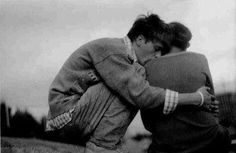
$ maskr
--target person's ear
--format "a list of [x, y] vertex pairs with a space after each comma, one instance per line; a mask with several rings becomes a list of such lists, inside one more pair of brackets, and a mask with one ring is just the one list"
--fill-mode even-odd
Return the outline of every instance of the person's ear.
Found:
[[186, 49], [190, 47], [190, 43], [188, 41]]
[[139, 35], [136, 39], [136, 45], [139, 47], [143, 44], [145, 43], [145, 39], [143, 35]]

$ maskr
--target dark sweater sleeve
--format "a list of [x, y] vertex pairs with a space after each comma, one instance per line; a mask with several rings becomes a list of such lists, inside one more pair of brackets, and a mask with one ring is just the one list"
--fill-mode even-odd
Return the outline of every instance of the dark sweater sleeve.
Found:
[[211, 88], [210, 93], [214, 95], [215, 94], [214, 89], [214, 87], [211, 74], [207, 58], [203, 55], [202, 56], [202, 63], [201, 61], [202, 65], [202, 69], [203, 68], [202, 72], [206, 75], [206, 86], [210, 87]]
[[125, 54], [113, 54], [108, 56], [102, 61], [101, 61], [95, 65], [96, 70], [97, 70], [101, 77], [108, 86], [132, 104], [138, 107], [143, 109], [154, 108], [164, 103], [165, 95], [165, 90], [161, 88], [155, 87], [150, 86], [148, 82], [144, 79], [144, 77], [137, 72], [134, 65], [130, 60]]

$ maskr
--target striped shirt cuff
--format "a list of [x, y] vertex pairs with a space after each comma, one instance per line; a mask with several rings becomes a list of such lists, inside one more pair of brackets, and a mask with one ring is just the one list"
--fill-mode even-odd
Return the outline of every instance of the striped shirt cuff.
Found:
[[163, 110], [163, 114], [167, 114], [166, 115], [174, 111], [178, 103], [178, 92], [177, 92], [167, 89], [166, 92], [165, 97], [165, 101]]
[[75, 110], [73, 109], [69, 110], [69, 111], [58, 116], [52, 119], [47, 120], [46, 123], [46, 131], [54, 131], [52, 130], [60, 129], [70, 122], [72, 119], [72, 112]]

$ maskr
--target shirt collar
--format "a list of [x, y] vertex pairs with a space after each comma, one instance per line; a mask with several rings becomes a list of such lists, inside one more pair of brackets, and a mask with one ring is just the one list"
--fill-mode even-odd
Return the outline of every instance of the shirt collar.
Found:
[[128, 36], [126, 36], [122, 39], [124, 39], [124, 42], [126, 46], [128, 55], [132, 57], [135, 63], [136, 61], [137, 63], [137, 57], [134, 49], [133, 49], [131, 41]]

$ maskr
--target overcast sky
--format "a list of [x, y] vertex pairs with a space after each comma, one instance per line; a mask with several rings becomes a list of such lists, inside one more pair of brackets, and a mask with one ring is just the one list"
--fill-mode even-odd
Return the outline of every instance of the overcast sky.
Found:
[[93, 39], [104, 37], [122, 37], [126, 35], [137, 15], [149, 12], [156, 13], [167, 22], [174, 21], [178, 21], [183, 23], [190, 28], [193, 34], [193, 38], [189, 50], [205, 54], [208, 59], [216, 91], [231, 91], [235, 89], [236, 67], [236, 10], [236, 5], [235, 0], [141, 0], [57, 0], [0, 0], [0, 7], [0, 86], [1, 98], [5, 100], [10, 106], [25, 108], [29, 109], [34, 115], [39, 116], [46, 114], [48, 109], [47, 103], [48, 89], [51, 82], [62, 65], [71, 53], [81, 45]]

